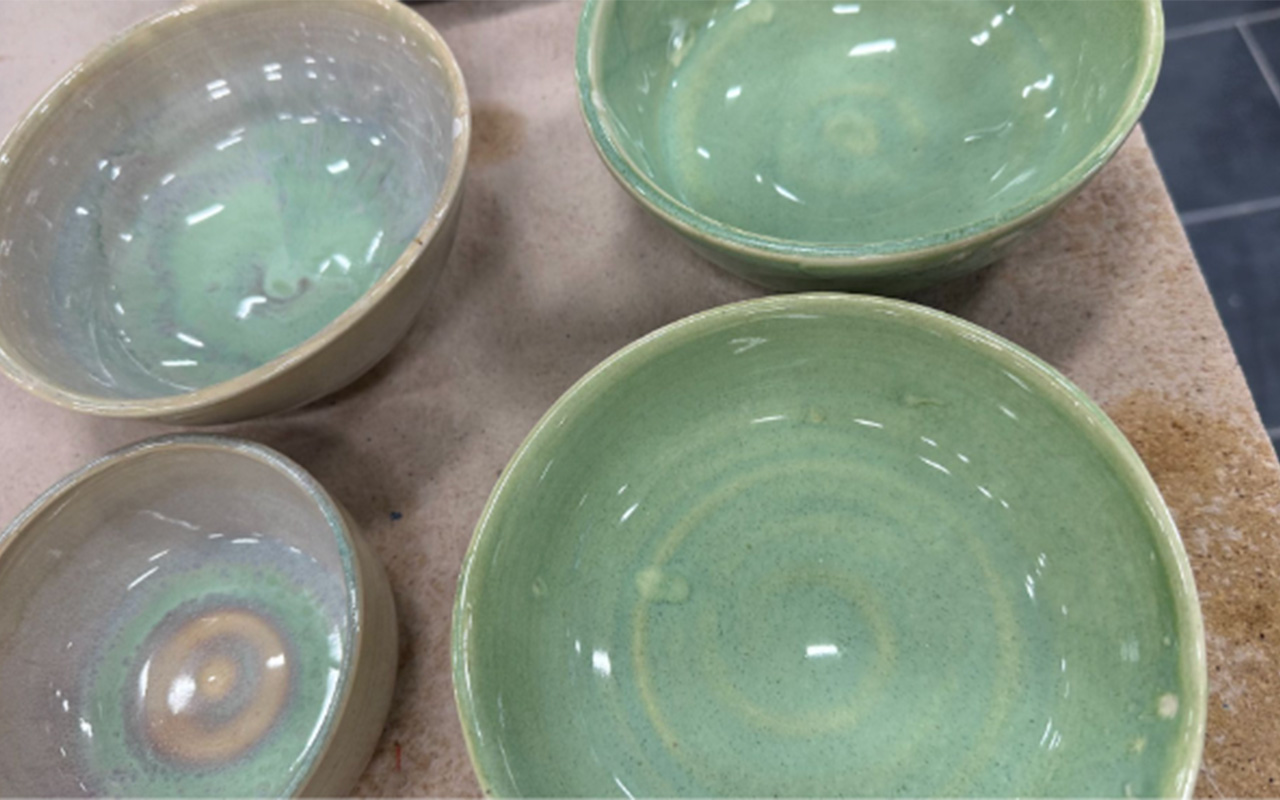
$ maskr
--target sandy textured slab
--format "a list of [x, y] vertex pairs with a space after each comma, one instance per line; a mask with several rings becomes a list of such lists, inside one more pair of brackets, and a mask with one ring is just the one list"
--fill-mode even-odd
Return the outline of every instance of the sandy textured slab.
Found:
[[[448, 646], [454, 583], [471, 531], [488, 492], [508, 457], [550, 403], [600, 359], [635, 338], [683, 315], [760, 293], [698, 259], [626, 197], [597, 160], [575, 108], [572, 59], [576, 4], [459, 3], [418, 6], [445, 34], [464, 68], [475, 109], [475, 142], [458, 245], [439, 290], [412, 333], [373, 373], [339, 396], [295, 414], [227, 429], [278, 448], [307, 467], [344, 502], [365, 528], [389, 568], [402, 620], [401, 677], [394, 711], [377, 755], [357, 789], [360, 794], [471, 795], [479, 791], [466, 757], [451, 695]], [[972, 278], [919, 298], [982, 324], [1024, 345], [1064, 371], [1106, 407], [1142, 454], [1173, 509], [1195, 568], [1206, 618], [1212, 694], [1202, 796], [1276, 795], [1280, 772], [1280, 583], [1280, 469], [1144, 139], [1137, 133], [1082, 195], [1005, 262]], [[0, 40], [0, 126], [8, 127], [50, 82], [92, 46], [166, 3], [0, 2], [0, 31], [22, 31]], [[9, 519], [59, 476], [109, 449], [162, 431], [161, 427], [84, 418], [43, 404], [5, 382], [0, 385], [0, 518]]]

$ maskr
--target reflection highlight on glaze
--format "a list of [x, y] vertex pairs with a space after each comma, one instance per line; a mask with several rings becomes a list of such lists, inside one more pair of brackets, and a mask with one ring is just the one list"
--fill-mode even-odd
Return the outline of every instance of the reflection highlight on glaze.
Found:
[[[114, 208], [104, 213], [103, 226], [129, 225], [117, 235], [133, 249], [105, 249], [113, 279], [107, 305], [128, 303], [134, 314], [116, 326], [116, 341], [99, 341], [104, 368], [117, 351], [167, 387], [184, 390], [232, 377], [274, 357], [332, 320], [377, 279], [414, 233], [408, 226], [390, 229], [375, 197], [393, 183], [401, 148], [388, 147], [385, 132], [344, 114], [274, 112], [215, 137], [204, 147], [193, 146], [181, 161], [157, 165], [151, 179], [140, 172], [127, 186], [150, 201], [136, 206], [136, 217], [125, 219]], [[207, 345], [206, 356], [196, 360], [172, 351], [154, 332], [185, 325], [178, 339], [188, 336]], [[119, 166], [104, 158], [100, 165], [111, 181], [121, 176]], [[253, 323], [251, 336], [222, 320]], [[224, 80], [209, 83], [210, 94], [229, 91]], [[357, 270], [354, 253], [362, 254]]]
[[[718, 221], [757, 234], [816, 242], [884, 241], [918, 234], [925, 219], [929, 230], [947, 230], [984, 217], [986, 203], [1015, 204], [1039, 185], [1031, 168], [1058, 153], [1060, 80], [1035, 32], [1016, 12], [1016, 4], [913, 2], [916, 13], [903, 15], [894, 4], [755, 1], [722, 6], [672, 4], [663, 22], [667, 30], [664, 64], [633, 63], [636, 111], [616, 115], [620, 132], [643, 152], [659, 183], [680, 201]], [[986, 179], [1002, 170], [1018, 178], [991, 186]], [[980, 87], [958, 86], [956, 75], [973, 75]], [[735, 53], [780, 53], [778, 58], [737, 58]], [[939, 86], [951, 87], [939, 98]]]
[[215, 203], [205, 208], [188, 215], [184, 218], [187, 226], [195, 226], [212, 218], [225, 210], [225, 205], [219, 203]]
[[[56, 733], [59, 751], [82, 774], [95, 776], [94, 794], [176, 793], [194, 773], [221, 781], [224, 788], [255, 774], [269, 775], [272, 786], [288, 778], [335, 698], [338, 669], [346, 655], [341, 629], [345, 605], [343, 593], [309, 553], [255, 531], [207, 532], [197, 523], [154, 509], [141, 509], [131, 517], [137, 535], [151, 537], [161, 530], [173, 544], [138, 555], [139, 574], [125, 585], [120, 611], [100, 633], [75, 687], [48, 687], [68, 719]], [[247, 542], [256, 545], [252, 557], [235, 554]]]
[[612, 673], [612, 663], [608, 652], [602, 649], [597, 649], [592, 652], [592, 667], [595, 672], [602, 677], [609, 677]]
[[840, 651], [837, 645], [829, 643], [824, 643], [820, 644], [814, 644], [806, 646], [805, 655], [806, 659], [835, 657], [840, 655]]
[[[611, 364], [610, 391], [578, 394], [527, 448], [493, 501], [476, 552], [483, 603], [463, 606], [468, 666], [483, 671], [485, 681], [464, 682], [475, 703], [504, 699], [500, 716], [485, 710], [477, 719], [498, 773], [519, 794], [609, 794], [620, 784], [642, 794], [753, 796], [768, 794], [843, 795], [988, 796], [1048, 785], [1067, 795], [1113, 794], [1127, 782], [1139, 793], [1156, 794], [1179, 729], [1159, 715], [1159, 689], [1178, 684], [1179, 658], [1157, 644], [1178, 613], [1163, 597], [1167, 580], [1149, 561], [1143, 504], [1117, 494], [1111, 459], [1027, 381], [992, 367], [967, 341], [950, 350], [914, 322], [882, 315], [894, 334], [877, 339], [864, 319], [838, 327], [827, 315], [752, 315], [669, 342], [659, 357]], [[546, 775], [546, 759], [570, 759], [587, 752], [590, 767]], [[1131, 604], [1116, 595], [1131, 590], [1149, 602]]]
[[[438, 210], [435, 206], [457, 139], [468, 130], [442, 77], [443, 63], [409, 51], [421, 43], [388, 39], [385, 59], [347, 59], [328, 48], [346, 48], [339, 37], [285, 41], [266, 31], [239, 32], [234, 43], [211, 29], [208, 48], [187, 57], [161, 47], [150, 57], [119, 64], [117, 77], [81, 76], [76, 95], [51, 122], [58, 134], [31, 144], [33, 173], [4, 200], [23, 212], [0, 230], [0, 267], [11, 254], [23, 258], [6, 269], [47, 271], [41, 310], [33, 313], [34, 339], [58, 340], [62, 349], [49, 360], [54, 382], [69, 391], [119, 399], [157, 398], [209, 387], [270, 363], [332, 323], [384, 276]], [[250, 58], [214, 58], [216, 49], [256, 51]], [[392, 64], [420, 63], [420, 70], [397, 75]], [[129, 102], [101, 102], [115, 91]], [[45, 352], [24, 353], [38, 362]]]
[[897, 43], [895, 39], [890, 38], [861, 43], [855, 46], [847, 53], [851, 57], [859, 57], [869, 55], [891, 53], [897, 49]]

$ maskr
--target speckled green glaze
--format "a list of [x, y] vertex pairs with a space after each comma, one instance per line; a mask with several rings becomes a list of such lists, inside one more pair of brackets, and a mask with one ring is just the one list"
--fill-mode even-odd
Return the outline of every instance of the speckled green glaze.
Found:
[[705, 312], [662, 329], [611, 357], [557, 402], [514, 456], [482, 515], [460, 579], [453, 631], [454, 685], [471, 755], [485, 791], [499, 796], [1189, 796], [1198, 769], [1206, 714], [1203, 633], [1191, 573], [1173, 522], [1138, 457], [1099, 409], [1058, 373], [1010, 343], [954, 317], [899, 301], [841, 295], [805, 295], [752, 301]]
[[390, 588], [379, 564], [341, 509], [307, 473], [275, 452], [249, 442], [205, 436], [170, 436], [143, 442], [99, 459], [56, 484], [0, 533], [0, 756], [0, 794], [8, 796], [220, 796], [225, 797], [340, 796], [348, 793], [377, 743], [394, 684], [397, 640]]
[[[370, 120], [359, 123], [345, 112], [304, 111], [305, 103], [280, 113], [282, 105], [263, 104], [229, 130], [213, 129], [201, 136], [179, 129], [181, 143], [169, 142], [173, 152], [130, 167], [158, 137], [154, 131], [143, 131], [114, 149], [127, 155], [110, 157], [59, 222], [66, 233], [54, 273], [84, 279], [70, 264], [88, 251], [102, 254], [105, 289], [90, 295], [97, 326], [95, 361], [103, 378], [114, 376], [138, 394], [168, 395], [210, 386], [260, 367], [310, 338], [343, 313], [379, 279], [410, 243], [438, 194], [440, 175], [404, 167], [419, 160], [402, 138]], [[307, 81], [299, 63], [295, 80]], [[125, 165], [113, 181], [117, 161]]]
[[610, 169], [631, 193], [711, 260], [756, 282], [777, 289], [840, 288], [894, 292], [918, 288], [984, 265], [1081, 186], [1112, 155], [1135, 123], [1153, 87], [1162, 49], [1162, 18], [1158, 0], [1103, 0], [1087, 3], [1028, 2], [1024, 0], [869, 2], [746, 0], [634, 3], [590, 0], [579, 25], [577, 64], [581, 104], [591, 135]]
[[[212, 549], [220, 565], [152, 579], [140, 597], [127, 597], [130, 607], [112, 627], [83, 685], [69, 696], [80, 698], [78, 712], [93, 731], [92, 745], [83, 748], [84, 771], [98, 777], [94, 790], [120, 797], [164, 797], [197, 796], [254, 797], [280, 796], [295, 781], [298, 765], [309, 761], [311, 744], [331, 710], [345, 654], [341, 632], [332, 621], [342, 618], [343, 592], [329, 591], [327, 598], [301, 586], [297, 578], [262, 566], [270, 560], [299, 561], [267, 539], [248, 553], [235, 553], [236, 547]], [[279, 631], [289, 686], [282, 708], [262, 737], [229, 763], [188, 763], [159, 750], [147, 740], [141, 721], [146, 715], [136, 688], [156, 650], [182, 626], [194, 619], [209, 619], [224, 611], [250, 611]], [[233, 696], [213, 721], [264, 699]], [[229, 652], [252, 650], [239, 641]], [[247, 672], [260, 664], [240, 664], [240, 672]], [[263, 549], [277, 549], [282, 552], [263, 557]]]

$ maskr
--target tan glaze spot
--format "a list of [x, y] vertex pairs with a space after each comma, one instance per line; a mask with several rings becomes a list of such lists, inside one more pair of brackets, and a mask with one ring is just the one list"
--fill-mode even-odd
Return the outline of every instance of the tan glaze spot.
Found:
[[1280, 596], [1280, 471], [1269, 443], [1256, 432], [1149, 392], [1138, 392], [1108, 406], [1106, 410], [1139, 452], [1172, 510], [1194, 569], [1205, 623], [1209, 679], [1208, 720], [1204, 764], [1197, 788], [1200, 796], [1273, 796], [1280, 781], [1280, 748], [1257, 746], [1258, 742], [1280, 742], [1280, 627], [1272, 610]]
[[225, 699], [237, 680], [238, 674], [238, 668], [234, 660], [221, 656], [215, 656], [202, 665], [196, 678], [195, 685], [196, 695], [202, 700], [215, 703]]
[[500, 105], [478, 105], [472, 111], [472, 139], [470, 153], [470, 164], [481, 167], [502, 162], [516, 155], [522, 148], [525, 136], [525, 119], [520, 113]]
[[841, 149], [848, 154], [854, 156], [869, 157], [875, 155], [880, 145], [880, 137], [875, 121], [863, 115], [847, 112], [828, 121], [823, 128], [823, 138], [828, 144]]
[[[290, 667], [285, 658], [285, 646], [276, 628], [248, 610], [230, 609], [209, 612], [186, 623], [173, 636], [159, 645], [149, 661], [143, 708], [143, 725], [148, 743], [164, 756], [194, 765], [209, 766], [227, 762], [246, 752], [266, 734], [283, 709], [290, 685]], [[247, 690], [252, 693], [239, 713], [227, 719], [221, 703]], [[246, 671], [235, 657], [234, 653], [250, 652], [255, 663]], [[240, 686], [245, 679], [255, 681], [254, 686]]]

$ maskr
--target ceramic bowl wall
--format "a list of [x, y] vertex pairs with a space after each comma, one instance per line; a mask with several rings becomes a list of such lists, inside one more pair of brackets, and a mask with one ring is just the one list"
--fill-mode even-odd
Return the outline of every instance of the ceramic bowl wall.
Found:
[[75, 67], [36, 105], [0, 149], [0, 367], [27, 389], [55, 402], [92, 413], [213, 423], [275, 411], [308, 402], [349, 382], [373, 365], [406, 332], [451, 249], [469, 138], [469, 110], [461, 75], [442, 38], [418, 15], [394, 2], [350, 0], [336, 3], [202, 2], [162, 15], [123, 34]]
[[580, 21], [577, 61], [580, 102], [592, 137], [608, 168], [629, 192], [709, 259], [763, 286], [784, 290], [834, 288], [902, 293], [991, 263], [1014, 240], [1082, 186], [1113, 154], [1135, 124], [1153, 88], [1162, 52], [1163, 20], [1158, 0], [1102, 0], [1091, 2], [780, 2], [773, 0], [633, 2], [590, 0]]

